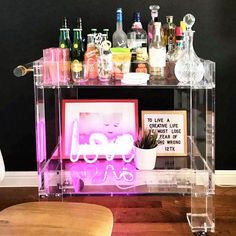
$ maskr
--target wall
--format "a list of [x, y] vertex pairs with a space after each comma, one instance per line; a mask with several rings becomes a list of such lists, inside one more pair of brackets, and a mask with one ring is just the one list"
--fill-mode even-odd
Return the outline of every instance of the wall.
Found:
[[67, 16], [71, 23], [78, 16], [82, 16], [84, 23], [84, 36], [90, 28], [95, 27], [100, 30], [104, 27], [110, 28], [110, 34], [115, 30], [115, 9], [121, 6], [124, 10], [124, 30], [128, 30], [132, 21], [132, 12], [140, 9], [143, 25], [146, 26], [150, 18], [148, 5], [158, 3], [161, 7], [160, 18], [163, 23], [166, 15], [174, 14], [174, 22], [178, 23], [186, 13], [192, 13], [197, 19], [194, 28], [196, 32], [194, 41], [196, 52], [200, 57], [210, 59], [216, 62], [217, 68], [216, 72], [217, 88], [216, 94], [217, 100], [216, 135], [216, 169], [236, 169], [235, 128], [234, 124], [236, 95], [235, 91], [236, 53], [235, 41], [236, 37], [234, 26], [236, 19], [235, 15], [236, 1], [232, 0], [223, 1], [219, 0], [180, 0], [170, 1], [162, 0], [156, 1], [120, 0], [119, 4], [109, 0], [79, 0], [53, 1], [43, 0], [39, 1], [33, 0], [10, 1], [2, 0], [0, 12], [0, 44], [1, 58], [0, 68], [1, 72], [0, 79], [0, 145], [5, 161], [7, 171], [20, 170], [36, 170], [35, 155], [34, 118], [33, 83], [31, 74], [21, 79], [14, 78], [12, 71], [16, 65], [32, 61], [42, 56], [42, 48], [57, 46], [60, 25], [62, 16]]

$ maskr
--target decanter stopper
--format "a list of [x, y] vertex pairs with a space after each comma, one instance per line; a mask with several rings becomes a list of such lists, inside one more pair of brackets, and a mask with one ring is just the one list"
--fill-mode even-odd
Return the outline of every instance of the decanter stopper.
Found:
[[188, 30], [192, 30], [192, 26], [194, 25], [195, 21], [195, 17], [191, 14], [186, 14], [183, 19], [183, 21], [184, 21], [186, 25], [186, 29]]

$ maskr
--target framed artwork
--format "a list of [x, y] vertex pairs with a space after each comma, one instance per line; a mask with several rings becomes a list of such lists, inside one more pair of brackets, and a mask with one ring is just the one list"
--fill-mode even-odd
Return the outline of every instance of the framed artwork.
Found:
[[151, 130], [158, 133], [158, 139], [157, 156], [187, 156], [187, 110], [174, 110], [172, 111], [142, 111], [142, 132], [145, 130]]
[[[134, 99], [101, 99], [97, 100], [91, 99], [90, 100], [80, 99], [75, 100], [62, 100], [62, 136], [63, 158], [69, 158], [73, 163], [83, 158], [88, 163], [93, 163], [97, 160], [106, 158], [109, 162], [115, 158], [122, 158], [127, 162], [131, 161], [133, 154], [131, 155], [133, 144], [133, 142], [137, 135], [138, 131], [138, 100]], [[127, 158], [127, 154], [132, 156], [128, 157]]]

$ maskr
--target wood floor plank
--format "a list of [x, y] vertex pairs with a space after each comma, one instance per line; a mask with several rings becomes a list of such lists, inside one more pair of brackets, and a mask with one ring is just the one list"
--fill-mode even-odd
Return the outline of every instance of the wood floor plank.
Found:
[[[148, 196], [90, 196], [68, 197], [64, 199], [65, 201], [90, 203], [102, 205], [110, 208], [113, 213], [114, 219], [113, 236], [185, 236], [192, 235], [186, 219], [186, 213], [190, 211], [191, 198], [187, 194], [186, 196], [176, 195], [154, 195]], [[236, 188], [227, 188], [217, 187], [214, 201], [216, 224], [216, 233], [208, 233], [209, 236], [236, 236]], [[25, 202], [38, 201], [37, 188], [0, 188], [0, 210], [12, 205]]]

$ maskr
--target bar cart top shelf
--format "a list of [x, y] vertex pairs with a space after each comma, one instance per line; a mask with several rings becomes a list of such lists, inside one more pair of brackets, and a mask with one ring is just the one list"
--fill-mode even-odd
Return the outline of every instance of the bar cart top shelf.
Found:
[[107, 88], [130, 88], [134, 87], [138, 89], [169, 89], [214, 89], [215, 87], [215, 83], [211, 83], [203, 82], [195, 85], [184, 85], [180, 83], [176, 80], [150, 80], [145, 84], [125, 84], [120, 81], [121, 80], [107, 82], [107, 83], [102, 82], [97, 79], [92, 79], [94, 80], [89, 80], [86, 82], [76, 83], [60, 84], [56, 84], [58, 85], [36, 83], [36, 86], [40, 88], [53, 88], [51, 89], [60, 88], [74, 88], [78, 87], [85, 88], [100, 88], [98, 87]]

